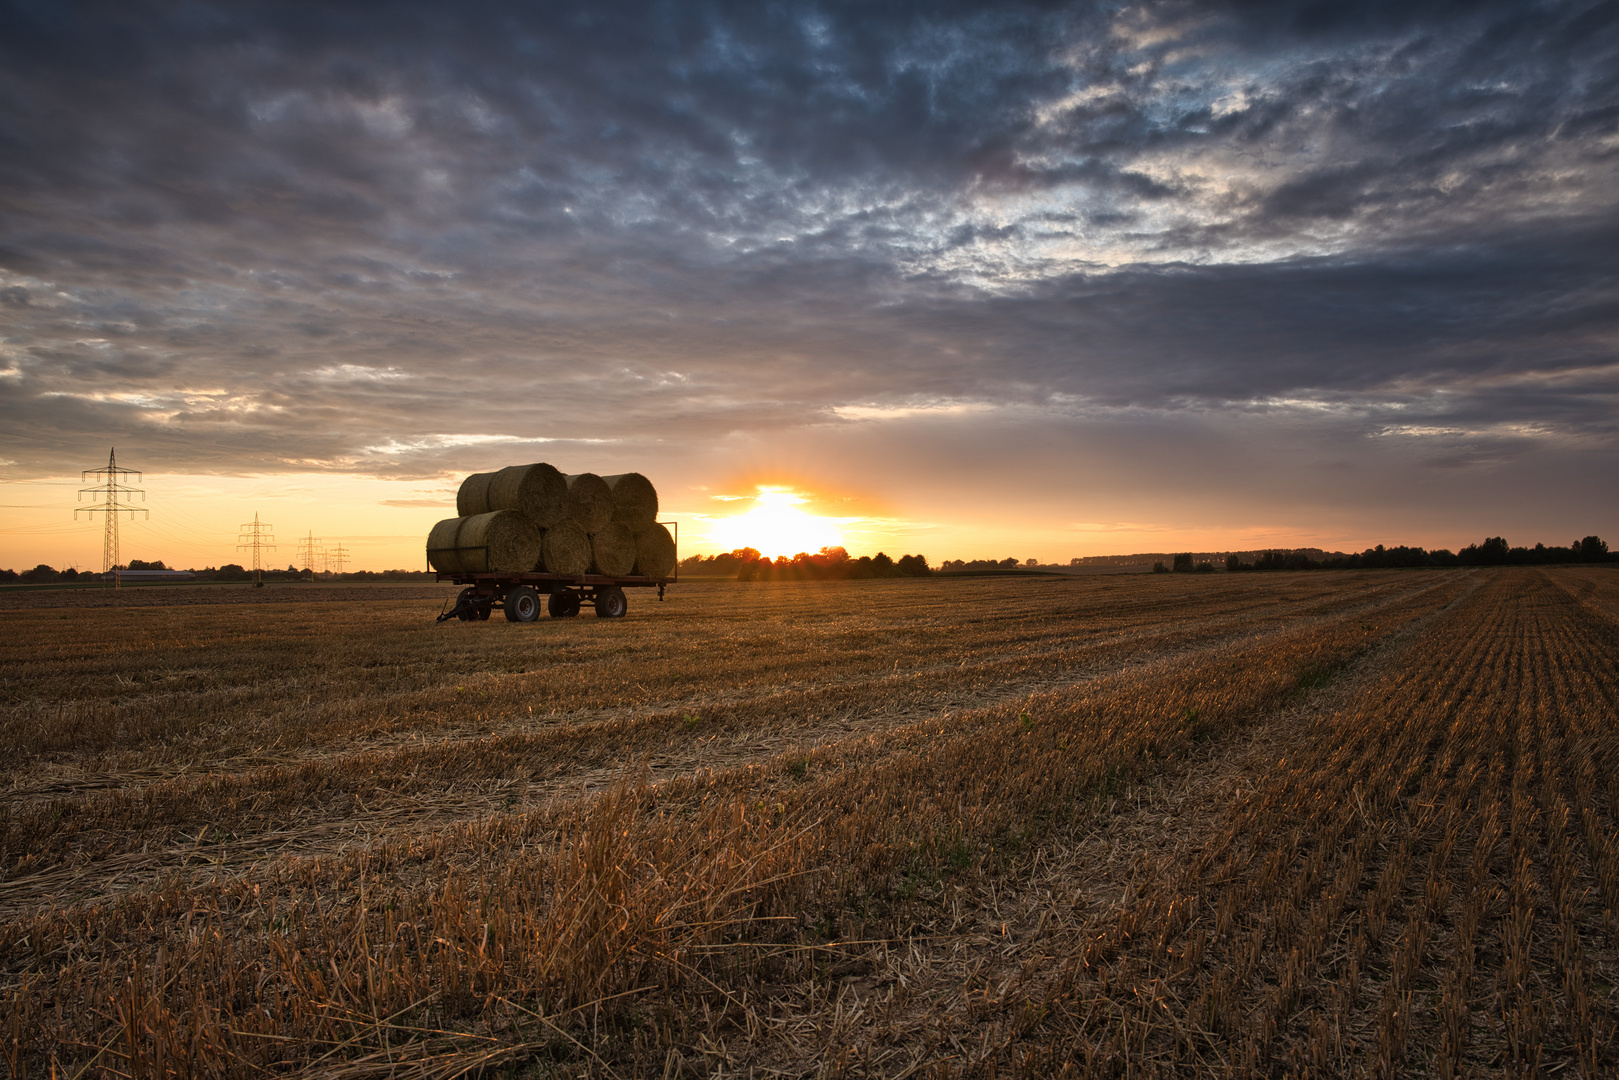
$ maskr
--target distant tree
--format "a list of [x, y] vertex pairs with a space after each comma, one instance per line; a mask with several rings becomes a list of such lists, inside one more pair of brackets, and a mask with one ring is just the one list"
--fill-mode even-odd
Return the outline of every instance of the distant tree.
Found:
[[1035, 557], [1030, 557], [1025, 560], [1024, 565], [1027, 568], [1033, 568], [1040, 565], [1038, 561]]
[[1232, 553], [1226, 557], [1225, 563], [1225, 567], [1228, 572], [1235, 572], [1242, 569], [1242, 564], [1238, 554]]
[[59, 577], [58, 571], [46, 564], [39, 564], [34, 568], [23, 572], [20, 576], [21, 581], [27, 583], [45, 583], [57, 581]]
[[214, 573], [214, 577], [218, 580], [235, 581], [246, 580], [251, 577], [251, 573], [238, 564], [231, 563], [220, 566]]
[[1609, 549], [1607, 543], [1594, 534], [1585, 537], [1572, 546], [1578, 561], [1583, 562], [1600, 562], [1607, 561], [1609, 557]]
[[20, 577], [16, 571], [9, 569], [0, 569], [0, 583], [15, 583], [19, 581]]
[[1165, 565], [1162, 561], [1156, 561], [1153, 566], [1153, 573], [1158, 574], [1166, 574], [1171, 572], [1169, 567]]
[[1194, 561], [1191, 553], [1174, 554], [1172, 568], [1173, 572], [1180, 573], [1185, 573], [1192, 572], [1194, 567]]
[[1009, 557], [998, 563], [998, 568], [1005, 569], [1014, 569], [1018, 567], [1019, 563], [1017, 559], [1013, 557]]
[[149, 570], [167, 570], [166, 564], [160, 560], [149, 562], [137, 559], [132, 559], [129, 563], [127, 569], [134, 571]]
[[896, 567], [902, 575], [915, 577], [926, 576], [931, 572], [928, 566], [925, 556], [918, 554], [902, 556], [897, 562]]

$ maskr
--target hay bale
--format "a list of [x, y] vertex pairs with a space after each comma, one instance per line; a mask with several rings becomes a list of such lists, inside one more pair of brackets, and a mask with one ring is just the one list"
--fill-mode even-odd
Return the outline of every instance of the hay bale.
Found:
[[590, 537], [576, 522], [566, 520], [544, 530], [542, 539], [540, 565], [545, 572], [564, 575], [581, 575], [589, 572], [592, 556]]
[[562, 520], [566, 513], [567, 481], [556, 467], [543, 463], [509, 466], [493, 474], [486, 491], [489, 511], [508, 509], [519, 511], [537, 528], [547, 528]]
[[488, 490], [495, 473], [471, 473], [463, 481], [458, 490], [457, 499], [458, 516], [463, 518], [489, 512], [493, 509], [488, 503]]
[[567, 475], [566, 518], [577, 524], [588, 534], [598, 531], [612, 519], [613, 508], [612, 493], [600, 476], [592, 473]]
[[533, 568], [541, 557], [541, 539], [539, 530], [520, 512], [508, 509], [468, 517], [463, 520], [455, 537], [462, 572], [527, 572]]
[[654, 523], [650, 528], [635, 533], [636, 557], [635, 574], [659, 578], [666, 577], [674, 570], [677, 557], [675, 541], [666, 526]]
[[612, 520], [628, 527], [631, 532], [647, 529], [656, 522], [659, 504], [656, 489], [642, 474], [632, 472], [602, 477], [611, 492], [613, 503]]
[[629, 528], [617, 522], [610, 522], [590, 536], [594, 569], [599, 573], [612, 576], [623, 576], [631, 574], [636, 563], [637, 551], [634, 536]]
[[426, 544], [428, 560], [433, 569], [441, 573], [458, 573], [462, 571], [459, 552], [456, 541], [457, 533], [465, 517], [457, 517], [440, 521], [433, 527], [428, 536]]

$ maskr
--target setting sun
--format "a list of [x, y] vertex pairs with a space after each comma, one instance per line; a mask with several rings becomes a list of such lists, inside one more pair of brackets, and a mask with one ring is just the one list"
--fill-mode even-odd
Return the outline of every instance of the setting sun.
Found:
[[823, 547], [840, 545], [842, 541], [840, 522], [836, 519], [813, 515], [800, 508], [809, 500], [788, 488], [760, 485], [751, 500], [752, 506], [741, 513], [714, 521], [709, 534], [713, 543], [723, 550], [751, 547], [768, 557], [818, 551]]

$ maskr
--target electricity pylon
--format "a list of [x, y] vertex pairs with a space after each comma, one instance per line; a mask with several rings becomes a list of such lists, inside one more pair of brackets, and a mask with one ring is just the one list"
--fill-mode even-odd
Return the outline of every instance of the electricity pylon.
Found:
[[316, 558], [323, 558], [325, 553], [317, 546], [317, 541], [312, 537], [312, 529], [308, 536], [299, 540], [299, 552], [298, 559], [309, 572], [311, 581], [313, 581], [315, 570]]
[[337, 545], [330, 552], [326, 553], [327, 570], [335, 575], [341, 574], [348, 559], [346, 548], [341, 545]]
[[98, 480], [95, 486], [81, 489], [78, 496], [81, 501], [85, 494], [97, 494], [102, 500], [99, 505], [76, 509], [74, 513], [85, 512], [88, 516], [98, 512], [105, 513], [103, 563], [103, 576], [110, 574], [114, 589], [121, 587], [119, 536], [119, 514], [124, 512], [145, 514], [149, 520], [149, 510], [134, 507], [119, 497], [132, 494], [140, 494], [143, 502], [146, 495], [142, 489], [125, 486], [122, 481], [123, 477], [133, 476], [139, 479], [141, 472], [116, 467], [115, 448], [110, 448], [108, 466], [102, 469], [82, 471], [81, 482], [87, 481], [89, 476], [96, 475]]
[[276, 546], [270, 524], [260, 522], [256, 513], [253, 522], [240, 525], [238, 552], [251, 548], [253, 559], [254, 582], [256, 587], [262, 586], [260, 549], [274, 550]]

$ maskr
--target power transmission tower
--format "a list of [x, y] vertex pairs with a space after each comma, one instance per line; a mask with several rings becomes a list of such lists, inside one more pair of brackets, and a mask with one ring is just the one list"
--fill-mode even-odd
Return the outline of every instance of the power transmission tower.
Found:
[[335, 575], [341, 574], [348, 559], [346, 548], [341, 545], [337, 545], [326, 555], [327, 563], [327, 569]]
[[87, 481], [92, 474], [99, 478], [94, 486], [81, 489], [78, 496], [81, 501], [85, 494], [97, 494], [102, 500], [99, 505], [75, 509], [75, 518], [80, 511], [90, 515], [100, 512], [105, 514], [103, 562], [103, 576], [110, 574], [114, 589], [121, 587], [119, 540], [119, 514], [124, 512], [145, 514], [149, 520], [149, 511], [131, 505], [120, 497], [140, 493], [143, 502], [145, 497], [144, 490], [123, 485], [123, 478], [129, 476], [140, 478], [140, 471], [123, 469], [116, 466], [115, 448], [111, 448], [108, 466], [102, 469], [82, 471], [81, 482]]
[[240, 525], [238, 550], [242, 551], [250, 548], [252, 552], [255, 587], [262, 587], [260, 549], [272, 550], [276, 548], [271, 524], [261, 523], [256, 513], [253, 522]]
[[299, 561], [309, 572], [311, 582], [314, 578], [316, 561], [317, 557], [325, 558], [323, 550], [317, 546], [317, 541], [312, 537], [312, 529], [308, 536], [299, 540]]

